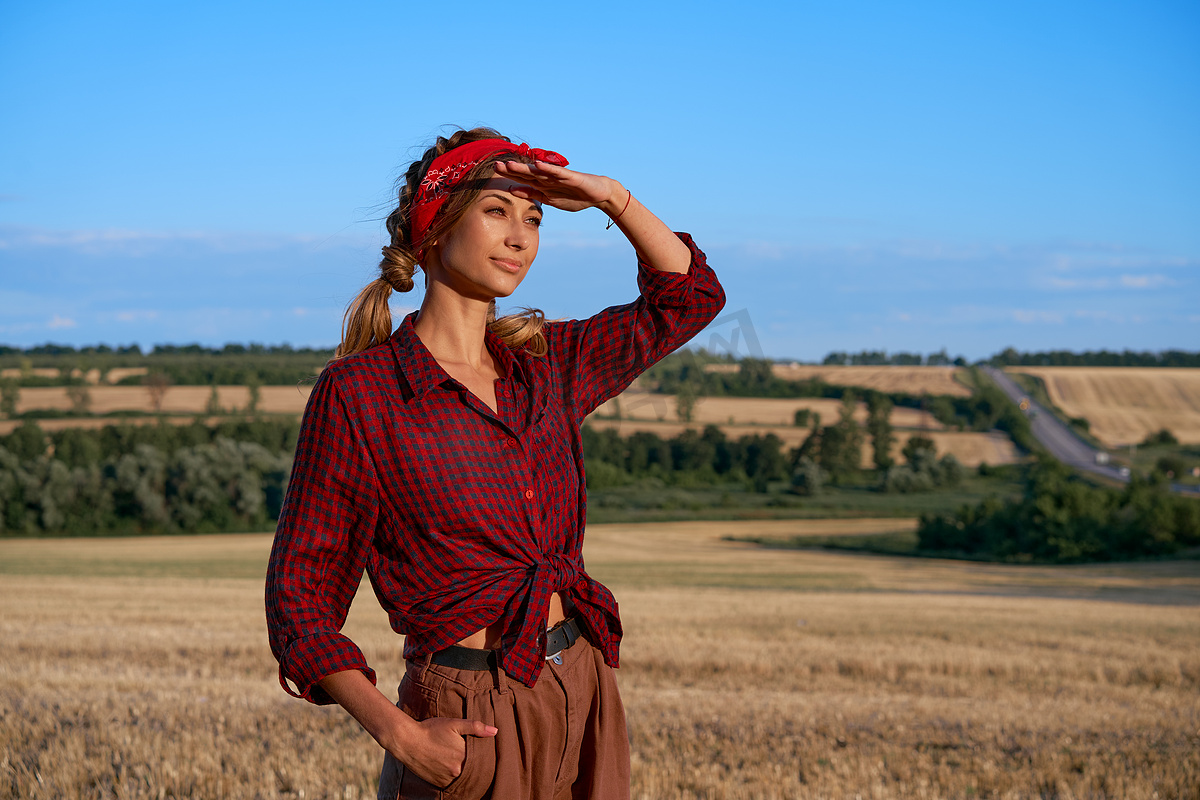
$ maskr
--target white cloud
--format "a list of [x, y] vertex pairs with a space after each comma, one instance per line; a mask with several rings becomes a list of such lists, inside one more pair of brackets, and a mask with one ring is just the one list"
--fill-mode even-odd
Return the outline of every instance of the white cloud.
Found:
[[36, 326], [31, 323], [17, 323], [19, 324], [0, 325], [0, 333], [5, 334], [14, 334], [25, 333], [34, 329]]
[[53, 230], [21, 226], [0, 226], [0, 249], [63, 249], [90, 255], [115, 255], [140, 256], [181, 247], [194, 248], [201, 247], [224, 253], [271, 251], [296, 246], [317, 249], [336, 237], [341, 244], [349, 241], [355, 245], [367, 243], [367, 237], [282, 234], [259, 232], [185, 231], [131, 230], [127, 229]]
[[1071, 315], [1078, 319], [1085, 319], [1097, 322], [1107, 322], [1115, 324], [1123, 324], [1127, 321], [1123, 315], [1103, 310], [1077, 309]]
[[47, 324], [47, 327], [51, 329], [58, 329], [73, 328], [77, 326], [76, 320], [55, 314]]
[[1112, 282], [1107, 278], [1095, 278], [1091, 279], [1081, 278], [1075, 279], [1061, 278], [1056, 276], [1052, 276], [1046, 279], [1045, 283], [1052, 288], [1067, 290], [1076, 290], [1080, 289], [1095, 290], [1108, 288]]
[[766, 260], [777, 261], [783, 260], [787, 256], [789, 248], [778, 243], [761, 241], [750, 241], [743, 245], [743, 252], [749, 257]]
[[1012, 312], [1012, 318], [1019, 323], [1026, 324], [1061, 324], [1065, 321], [1062, 312], [1039, 310], [1032, 310], [1014, 309]]
[[158, 311], [150, 310], [132, 310], [117, 312], [115, 316], [117, 321], [130, 323], [152, 321], [158, 319], [160, 315]]
[[1119, 277], [1121, 285], [1128, 288], [1135, 288], [1140, 289], [1155, 288], [1168, 285], [1172, 285], [1175, 283], [1166, 276], [1161, 274], [1143, 274], [1139, 275], [1129, 274], [1124, 274]]

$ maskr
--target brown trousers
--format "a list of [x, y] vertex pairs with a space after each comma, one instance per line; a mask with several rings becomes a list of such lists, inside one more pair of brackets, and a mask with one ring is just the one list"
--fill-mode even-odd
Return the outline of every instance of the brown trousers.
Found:
[[476, 800], [487, 797], [496, 800], [627, 800], [630, 796], [630, 754], [624, 712], [612, 669], [605, 664], [601, 654], [584, 638], [562, 653], [561, 666], [549, 659], [534, 688], [509, 680], [502, 670], [470, 671], [411, 661], [399, 688], [399, 707], [414, 718], [453, 717], [480, 720], [500, 729], [495, 737], [465, 737], [466, 757], [462, 773], [447, 787], [434, 787], [413, 774], [388, 752], [385, 757], [378, 794], [379, 800]]

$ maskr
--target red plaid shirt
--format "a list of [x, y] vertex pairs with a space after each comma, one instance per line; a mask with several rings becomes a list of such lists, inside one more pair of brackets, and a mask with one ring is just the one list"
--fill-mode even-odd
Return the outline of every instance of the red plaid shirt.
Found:
[[285, 690], [292, 679], [302, 696], [316, 703], [332, 702], [316, 681], [341, 670], [358, 669], [376, 681], [359, 648], [340, 632], [365, 567], [394, 631], [405, 635], [404, 657], [416, 658], [447, 647], [494, 623], [501, 623], [500, 665], [513, 677], [532, 687], [544, 664], [546, 618], [551, 594], [562, 591], [608, 664], [617, 667], [621, 625], [613, 594], [585, 573], [582, 555], [586, 497], [580, 424], [591, 411], [626, 388], [645, 369], [688, 341], [712, 320], [725, 303], [723, 289], [688, 235], [678, 234], [693, 254], [688, 274], [659, 271], [639, 263], [639, 300], [607, 309], [587, 320], [546, 323], [544, 330], [550, 352], [542, 358], [511, 350], [488, 331], [485, 343], [500, 365], [496, 414], [439, 366], [412, 329], [415, 312], [406, 317], [388, 342], [330, 365], [323, 371], [308, 402], [285, 503], [277, 527], [267, 575], [266, 596], [269, 635]]

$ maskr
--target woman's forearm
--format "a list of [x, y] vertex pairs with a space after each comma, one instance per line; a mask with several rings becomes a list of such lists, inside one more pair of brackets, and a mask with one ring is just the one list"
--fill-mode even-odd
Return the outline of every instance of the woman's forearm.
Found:
[[665, 223], [639, 202], [638, 198], [617, 181], [611, 179], [613, 186], [609, 199], [598, 205], [615, 223], [633, 245], [640, 259], [655, 269], [687, 274], [692, 254]]
[[395, 754], [403, 753], [408, 749], [407, 742], [415, 733], [418, 723], [398, 708], [359, 670], [347, 670], [327, 676], [318, 682], [321, 688], [350, 714], [381, 746]]
[[319, 685], [340, 705], [383, 747], [422, 778], [436, 786], [446, 786], [462, 771], [466, 752], [464, 736], [495, 736], [498, 729], [481, 721], [452, 718], [432, 718], [418, 722], [391, 703], [360, 670], [347, 670], [330, 675], [320, 680]]

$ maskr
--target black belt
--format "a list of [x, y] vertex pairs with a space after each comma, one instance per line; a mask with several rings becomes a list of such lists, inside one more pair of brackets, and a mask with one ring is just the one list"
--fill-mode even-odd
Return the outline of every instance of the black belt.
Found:
[[[434, 653], [431, 658], [432, 663], [442, 666], [471, 671], [487, 671], [496, 667], [496, 650], [468, 648], [457, 645], [452, 645], [442, 650]], [[570, 647], [583, 636], [577, 622], [572, 618], [559, 623], [547, 631], [546, 659], [553, 658]]]

